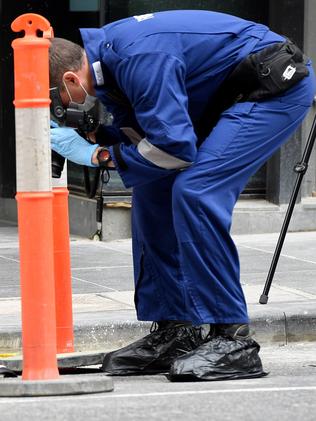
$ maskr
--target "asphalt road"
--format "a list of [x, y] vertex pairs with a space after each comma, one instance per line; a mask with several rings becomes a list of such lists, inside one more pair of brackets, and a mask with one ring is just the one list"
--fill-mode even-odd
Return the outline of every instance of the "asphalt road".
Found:
[[257, 421], [295, 421], [299, 420], [316, 421], [316, 343], [311, 343], [279, 347], [264, 347], [261, 353], [265, 369], [270, 372], [269, 376], [259, 379], [220, 382], [186, 383], [171, 383], [163, 376], [115, 377], [115, 391], [104, 394], [58, 397], [20, 398], [0, 398], [0, 421], [18, 420], [29, 421], [63, 420], [67, 421], [100, 420], [122, 421], [129, 420], [179, 420], [184, 421], [201, 420], [224, 421], [228, 420]]

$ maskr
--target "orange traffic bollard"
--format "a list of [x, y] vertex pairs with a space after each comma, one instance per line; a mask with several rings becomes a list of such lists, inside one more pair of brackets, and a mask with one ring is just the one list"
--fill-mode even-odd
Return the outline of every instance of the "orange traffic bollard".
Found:
[[[72, 315], [72, 296], [71, 273], [70, 248], [69, 229], [68, 197], [69, 193], [67, 186], [67, 164], [65, 160], [64, 167], [60, 178], [53, 178], [52, 182], [53, 188], [53, 222], [54, 244], [54, 263], [55, 285], [56, 332], [57, 353], [65, 353], [74, 352], [73, 316]], [[49, 30], [44, 31], [43, 37], [48, 39], [54, 36], [53, 30], [50, 26]]]
[[25, 35], [14, 40], [12, 44], [14, 52], [16, 141], [17, 195], [20, 253], [20, 265], [22, 312], [23, 370], [22, 378], [26, 380], [55, 379], [59, 377], [56, 356], [56, 329], [53, 242], [53, 197], [51, 181], [51, 158], [49, 140], [50, 131], [49, 127], [49, 62], [48, 58], [49, 40], [36, 35], [38, 31], [49, 31], [50, 23], [40, 15], [32, 14], [24, 14], [15, 19], [11, 29], [16, 32], [25, 31]]
[[74, 351], [73, 327], [72, 308], [71, 264], [70, 259], [69, 232], [68, 201], [69, 193], [67, 187], [53, 187], [53, 209], [54, 231], [54, 260], [55, 282], [56, 310], [57, 353], [65, 353]]

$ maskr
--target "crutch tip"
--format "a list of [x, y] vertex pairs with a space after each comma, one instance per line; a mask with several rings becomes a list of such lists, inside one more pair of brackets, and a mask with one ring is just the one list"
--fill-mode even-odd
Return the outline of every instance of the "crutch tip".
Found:
[[261, 304], [267, 304], [268, 300], [268, 295], [264, 294], [263, 293], [260, 297], [259, 302]]

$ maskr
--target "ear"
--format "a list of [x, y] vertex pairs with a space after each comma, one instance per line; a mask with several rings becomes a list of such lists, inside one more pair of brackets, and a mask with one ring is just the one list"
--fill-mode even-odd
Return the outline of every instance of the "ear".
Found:
[[80, 86], [80, 82], [79, 78], [77, 74], [71, 71], [68, 71], [64, 73], [63, 77], [63, 81], [67, 83], [67, 85], [71, 85], [71, 84], [77, 87], [78, 86]]

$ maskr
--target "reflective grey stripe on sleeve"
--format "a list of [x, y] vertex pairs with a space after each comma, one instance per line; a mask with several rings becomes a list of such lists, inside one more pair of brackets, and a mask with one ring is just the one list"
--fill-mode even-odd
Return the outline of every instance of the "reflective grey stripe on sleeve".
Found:
[[121, 127], [120, 129], [130, 140], [133, 144], [138, 145], [138, 144], [142, 139], [141, 135], [138, 134], [133, 128], [129, 127]]
[[192, 162], [185, 161], [180, 159], [165, 152], [153, 145], [145, 138], [138, 143], [137, 148], [139, 153], [147, 160], [151, 162], [159, 167], [166, 169], [179, 169], [184, 168], [190, 166]]

